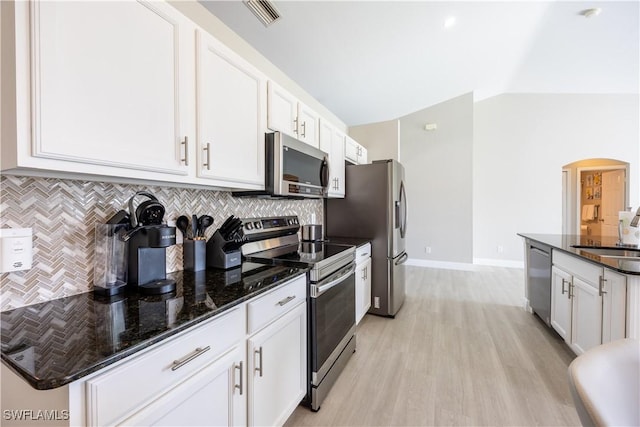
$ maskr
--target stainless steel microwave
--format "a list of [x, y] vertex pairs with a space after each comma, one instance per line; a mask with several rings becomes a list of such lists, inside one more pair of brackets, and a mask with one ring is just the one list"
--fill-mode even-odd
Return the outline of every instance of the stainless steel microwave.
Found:
[[318, 198], [325, 197], [329, 178], [328, 162], [326, 153], [301, 141], [280, 132], [265, 133], [265, 191], [248, 191], [234, 192], [233, 196], [264, 196], [298, 198], [302, 197], [309, 198]]

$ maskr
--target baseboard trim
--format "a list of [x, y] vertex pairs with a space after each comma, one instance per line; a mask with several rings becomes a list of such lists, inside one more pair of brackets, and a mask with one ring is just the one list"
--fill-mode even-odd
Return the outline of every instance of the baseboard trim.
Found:
[[468, 271], [477, 271], [482, 269], [482, 267], [503, 267], [524, 269], [524, 262], [520, 261], [515, 261], [491, 259], [474, 258], [473, 263], [464, 263], [444, 261], [417, 259], [409, 258], [406, 263], [407, 265], [434, 268]]
[[472, 262], [476, 265], [482, 265], [498, 267], [503, 267], [524, 269], [524, 261], [523, 261], [492, 259], [478, 258], [474, 258]]

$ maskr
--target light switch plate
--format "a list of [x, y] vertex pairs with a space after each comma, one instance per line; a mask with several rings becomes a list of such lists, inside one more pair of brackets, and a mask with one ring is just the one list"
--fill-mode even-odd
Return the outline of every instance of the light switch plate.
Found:
[[4, 273], [16, 271], [27, 270], [31, 268], [32, 264], [32, 228], [22, 228], [20, 229], [12, 228], [10, 229], [0, 229], [0, 272]]

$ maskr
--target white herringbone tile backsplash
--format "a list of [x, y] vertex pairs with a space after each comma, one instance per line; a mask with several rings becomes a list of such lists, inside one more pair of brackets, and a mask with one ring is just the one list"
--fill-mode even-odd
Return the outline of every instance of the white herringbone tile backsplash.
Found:
[[[274, 200], [250, 198], [233, 198], [229, 192], [68, 180], [11, 176], [1, 176], [0, 181], [0, 228], [33, 228], [33, 267], [28, 271], [0, 274], [0, 311], [25, 306], [92, 290], [94, 255], [94, 225], [104, 222], [120, 209], [126, 209], [126, 201], [137, 191], [145, 190], [153, 193], [166, 208], [166, 219], [175, 220], [179, 215], [208, 214], [214, 217], [214, 225], [207, 230], [208, 238], [230, 214], [240, 217], [256, 217], [276, 215], [298, 215], [302, 224], [310, 223], [314, 215], [318, 223], [322, 218], [322, 202], [318, 200]], [[167, 252], [167, 270], [174, 271], [182, 269], [182, 245], [174, 245]]]

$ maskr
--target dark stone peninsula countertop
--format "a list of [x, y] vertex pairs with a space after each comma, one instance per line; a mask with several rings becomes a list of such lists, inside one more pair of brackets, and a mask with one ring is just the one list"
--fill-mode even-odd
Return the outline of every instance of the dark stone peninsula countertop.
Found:
[[130, 293], [109, 300], [96, 296], [90, 292], [11, 310], [0, 313], [1, 331], [1, 359], [36, 389], [43, 390], [59, 387], [92, 373], [221, 313], [245, 301], [296, 277], [306, 273], [307, 269], [245, 263], [242, 266], [228, 271], [212, 269], [198, 272], [177, 272], [166, 275], [177, 282], [176, 292], [155, 296], [146, 296]]
[[624, 249], [616, 245], [618, 238], [607, 236], [587, 236], [552, 234], [539, 234], [517, 233], [521, 237], [535, 241], [544, 244], [553, 248], [582, 258], [587, 261], [612, 269], [625, 274], [636, 275], [640, 275], [640, 260], [630, 260], [606, 258], [590, 252], [589, 249], [599, 249], [603, 248], [616, 249]]
[[349, 237], [327, 237], [327, 240], [331, 243], [333, 243], [345, 245], [349, 245], [359, 247], [367, 243], [371, 243], [372, 239], [361, 238]]

